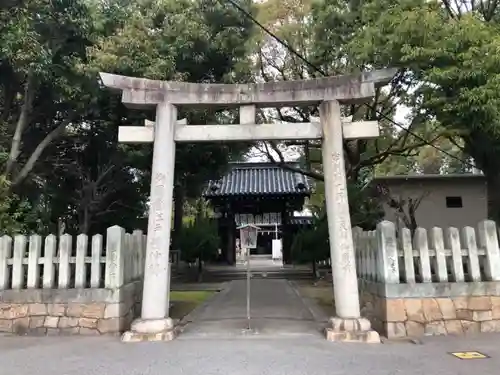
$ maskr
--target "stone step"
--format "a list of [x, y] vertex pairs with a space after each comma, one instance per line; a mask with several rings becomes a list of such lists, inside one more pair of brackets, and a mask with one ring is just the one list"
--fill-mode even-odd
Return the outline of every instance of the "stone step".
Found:
[[[251, 276], [252, 279], [277, 279], [300, 280], [305, 280], [312, 279], [312, 275], [303, 274], [295, 275], [272, 274], [260, 273], [252, 273]], [[215, 280], [220, 281], [239, 280], [243, 280], [247, 278], [246, 274], [227, 274], [223, 275], [209, 274], [203, 274], [203, 280]]]
[[[263, 268], [259, 269], [255, 269], [251, 270], [251, 277], [255, 279], [277, 279], [300, 280], [307, 280], [312, 279], [312, 271], [307, 269], [284, 269], [278, 268], [276, 269]], [[240, 280], [248, 278], [246, 269], [240, 268], [225, 268], [223, 269], [204, 269], [202, 277], [203, 281], [214, 281], [220, 282], [234, 280]], [[196, 270], [192, 269], [180, 271], [172, 275], [173, 279], [177, 279], [177, 280], [196, 277]]]

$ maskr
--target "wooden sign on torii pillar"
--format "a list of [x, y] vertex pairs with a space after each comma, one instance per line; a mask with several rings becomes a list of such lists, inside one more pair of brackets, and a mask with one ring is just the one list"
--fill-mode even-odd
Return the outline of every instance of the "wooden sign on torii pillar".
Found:
[[[379, 135], [377, 122], [360, 122], [342, 121], [340, 104], [349, 104], [367, 101], [375, 95], [376, 86], [385, 84], [390, 81], [395, 73], [393, 68], [366, 73], [298, 81], [287, 81], [257, 84], [201, 84], [151, 80], [101, 73], [101, 80], [105, 86], [122, 92], [122, 103], [131, 108], [156, 108], [156, 120], [139, 127], [119, 127], [119, 141], [129, 143], [154, 143], [149, 217], [141, 317], [133, 322], [131, 329], [122, 336], [123, 341], [160, 340], [172, 340], [175, 335], [167, 304], [169, 297], [169, 256], [176, 142], [244, 141], [271, 140], [323, 139], [322, 153], [327, 210], [336, 316], [331, 318], [326, 333], [327, 340], [381, 342], [377, 333], [371, 329], [370, 322], [360, 316], [359, 297], [347, 193], [342, 139], [373, 138]], [[240, 107], [240, 125], [189, 125], [177, 119], [177, 106], [205, 107], [209, 106]], [[320, 104], [320, 123], [255, 124], [256, 107], [278, 107]]]

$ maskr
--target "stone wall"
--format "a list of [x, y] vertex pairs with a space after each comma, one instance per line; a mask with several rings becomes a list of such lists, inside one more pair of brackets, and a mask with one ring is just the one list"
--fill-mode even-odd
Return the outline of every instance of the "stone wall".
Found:
[[[403, 291], [401, 287], [387, 286], [380, 284], [360, 282], [360, 296], [363, 315], [370, 319], [374, 328], [381, 334], [389, 338], [404, 337], [418, 337], [426, 335], [438, 335], [475, 333], [484, 332], [500, 332], [500, 283], [463, 283], [460, 288], [449, 285], [429, 284], [426, 289], [421, 287], [411, 291], [412, 286], [406, 285], [407, 290]], [[432, 293], [436, 296], [427, 296]]]
[[106, 334], [117, 335], [130, 328], [131, 321], [139, 315], [142, 290], [142, 284], [139, 280], [123, 286], [118, 289], [44, 289], [22, 290], [5, 290], [0, 292], [0, 332], [19, 334], [67, 334], [100, 335]]

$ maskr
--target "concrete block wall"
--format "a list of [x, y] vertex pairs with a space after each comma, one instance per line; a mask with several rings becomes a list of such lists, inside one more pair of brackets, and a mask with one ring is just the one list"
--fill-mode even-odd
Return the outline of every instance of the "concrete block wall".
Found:
[[139, 315], [142, 292], [142, 285], [146, 237], [139, 230], [128, 235], [123, 228], [115, 226], [108, 229], [106, 235], [106, 244], [103, 249], [103, 238], [100, 234], [91, 238], [90, 245], [86, 235], [79, 235], [76, 239], [76, 247], [70, 235], [63, 235], [58, 239], [54, 236], [46, 236], [43, 247], [41, 236], [33, 235], [28, 238], [21, 235], [15, 236], [13, 241], [9, 236], [0, 237], [0, 332], [19, 334], [82, 334], [87, 335], [118, 334], [130, 328], [131, 321]]
[[411, 336], [459, 334], [483, 332], [500, 332], [500, 257], [497, 228], [493, 221], [484, 221], [479, 224], [477, 232], [471, 227], [464, 228], [460, 231], [454, 228], [448, 228], [444, 240], [442, 228], [433, 228], [428, 236], [427, 230], [419, 228], [415, 232], [413, 238], [407, 229], [402, 229], [397, 237], [394, 224], [389, 222], [381, 222], [374, 232], [362, 232], [358, 227], [353, 230], [356, 252], [359, 285], [362, 314], [370, 319], [374, 328], [388, 338]]

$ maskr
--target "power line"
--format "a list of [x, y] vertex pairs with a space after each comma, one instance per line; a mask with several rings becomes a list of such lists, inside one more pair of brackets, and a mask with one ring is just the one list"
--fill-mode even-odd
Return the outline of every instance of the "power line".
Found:
[[[290, 52], [301, 60], [307, 65], [324, 76], [327, 76], [326, 72], [321, 69], [309, 61], [291, 46], [263, 25], [254, 17], [234, 0], [225, 0], [229, 3], [241, 13], [284, 47]], [[440, 152], [460, 162], [473, 168], [477, 167], [468, 161], [463, 160], [455, 155], [431, 143], [423, 137], [408, 129], [403, 125], [398, 123], [388, 116], [374, 107], [366, 103], [363, 104], [376, 113], [380, 117], [395, 125], [404, 131]]]

